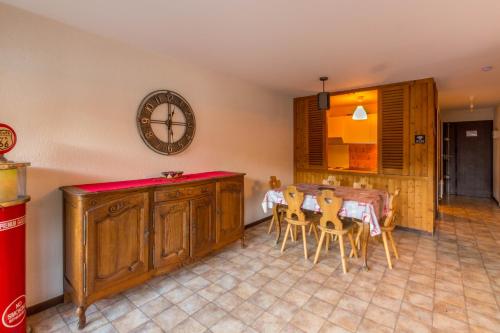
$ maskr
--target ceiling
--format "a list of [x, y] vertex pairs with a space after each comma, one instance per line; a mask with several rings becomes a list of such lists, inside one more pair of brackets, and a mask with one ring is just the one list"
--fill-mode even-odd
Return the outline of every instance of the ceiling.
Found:
[[[234, 0], [171, 0], [167, 1], [155, 0], [89, 0], [81, 1], [59, 0], [0, 0], [5, 3], [63, 22], [75, 27], [184, 60], [218, 71], [226, 73], [291, 96], [299, 96], [320, 91], [319, 75], [328, 75], [327, 90], [334, 91], [350, 89], [419, 78], [434, 77], [438, 83], [440, 104], [443, 109], [468, 107], [470, 95], [474, 95], [476, 107], [500, 105], [500, 0], [459, 1], [453, 0], [389, 0], [367, 1], [337, 0], [264, 0], [256, 1]], [[491, 72], [483, 72], [480, 68], [487, 65], [495, 67]]]

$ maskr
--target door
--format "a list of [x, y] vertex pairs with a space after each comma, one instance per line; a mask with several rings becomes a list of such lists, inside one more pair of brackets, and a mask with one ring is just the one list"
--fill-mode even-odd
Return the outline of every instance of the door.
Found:
[[210, 195], [191, 200], [190, 205], [191, 235], [191, 256], [194, 257], [201, 256], [213, 250], [216, 240], [214, 196]]
[[217, 183], [217, 201], [218, 205], [217, 210], [218, 219], [217, 228], [217, 243], [228, 243], [240, 238], [243, 232], [243, 181], [223, 181]]
[[176, 265], [184, 260], [189, 254], [189, 200], [172, 201], [156, 204], [154, 211], [154, 238], [155, 242], [154, 247], [154, 267], [165, 267], [171, 265]]
[[108, 202], [87, 211], [84, 220], [84, 236], [86, 247], [86, 259], [84, 273], [86, 277], [84, 289], [87, 295], [112, 286], [119, 282], [144, 273], [148, 270], [148, 203], [148, 193], [140, 193]]
[[456, 164], [457, 172], [456, 187], [458, 195], [482, 197], [491, 197], [492, 193], [492, 131], [493, 125], [492, 121], [475, 121], [471, 122], [465, 122], [455, 123], [456, 129]]

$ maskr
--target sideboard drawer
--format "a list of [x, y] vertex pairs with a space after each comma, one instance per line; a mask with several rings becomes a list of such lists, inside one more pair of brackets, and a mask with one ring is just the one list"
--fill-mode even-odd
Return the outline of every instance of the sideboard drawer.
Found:
[[215, 191], [215, 184], [211, 183], [210, 184], [200, 185], [196, 186], [165, 190], [156, 191], [154, 194], [154, 201], [157, 202], [195, 197], [208, 194], [213, 194]]

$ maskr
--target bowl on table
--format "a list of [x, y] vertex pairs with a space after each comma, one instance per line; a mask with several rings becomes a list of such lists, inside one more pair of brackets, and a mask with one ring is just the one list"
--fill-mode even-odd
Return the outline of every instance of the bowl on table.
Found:
[[168, 179], [177, 178], [181, 177], [183, 175], [183, 171], [165, 171], [167, 172], [162, 172], [162, 175], [166, 178]]

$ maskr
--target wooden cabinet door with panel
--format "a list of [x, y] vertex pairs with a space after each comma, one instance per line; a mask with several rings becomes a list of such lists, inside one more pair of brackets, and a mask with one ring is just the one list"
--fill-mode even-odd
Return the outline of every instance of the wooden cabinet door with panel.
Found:
[[191, 257], [199, 257], [213, 250], [216, 242], [215, 209], [214, 197], [210, 195], [190, 200], [190, 214], [191, 236]]
[[88, 210], [85, 215], [84, 228], [84, 243], [86, 247], [84, 273], [86, 277], [84, 286], [85, 294], [89, 295], [146, 272], [148, 268], [148, 239], [149, 235], [148, 222], [148, 193], [138, 193], [104, 203]]
[[174, 267], [188, 257], [189, 253], [189, 200], [183, 200], [179, 201], [172, 201], [156, 204], [154, 211], [154, 255], [153, 260], [155, 268], [170, 266]]
[[235, 181], [222, 181], [217, 184], [217, 243], [224, 244], [236, 240], [241, 237], [244, 228], [243, 221], [243, 182]]

